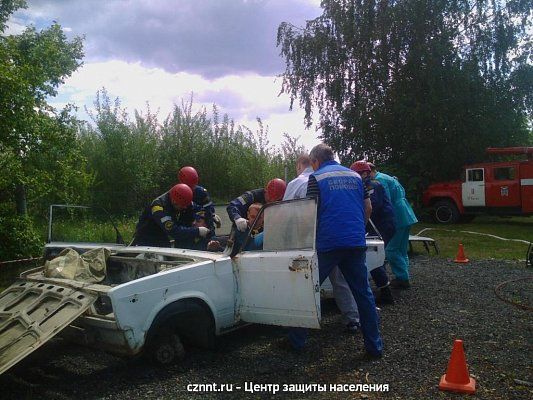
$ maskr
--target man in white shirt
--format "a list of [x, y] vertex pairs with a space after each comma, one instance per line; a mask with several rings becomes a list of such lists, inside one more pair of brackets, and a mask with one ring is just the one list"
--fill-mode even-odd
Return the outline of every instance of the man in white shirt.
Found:
[[[337, 266], [332, 271], [329, 276], [333, 288], [333, 292], [337, 305], [341, 312], [343, 322], [349, 332], [356, 332], [359, 327], [359, 315], [357, 307], [350, 289], [347, 283], [343, 278], [342, 274]], [[296, 165], [296, 170], [299, 175], [287, 185], [283, 200], [291, 200], [306, 197], [309, 176], [314, 172], [311, 163], [310, 157], [306, 154], [302, 154], [297, 158]]]
[[309, 176], [314, 172], [311, 166], [311, 162], [309, 156], [306, 154], [301, 154], [297, 159], [296, 164], [296, 168], [298, 176], [294, 179], [288, 184], [284, 195], [283, 200], [288, 200], [302, 198], [306, 198], [307, 187]]

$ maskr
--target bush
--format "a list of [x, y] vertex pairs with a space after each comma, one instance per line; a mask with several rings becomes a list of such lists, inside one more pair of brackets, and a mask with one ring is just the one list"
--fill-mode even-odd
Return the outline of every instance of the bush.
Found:
[[43, 242], [41, 237], [35, 228], [30, 217], [26, 216], [11, 216], [7, 217], [0, 217], [0, 225], [2, 228], [0, 231], [0, 260], [5, 261], [41, 255], [43, 250], [42, 246]]

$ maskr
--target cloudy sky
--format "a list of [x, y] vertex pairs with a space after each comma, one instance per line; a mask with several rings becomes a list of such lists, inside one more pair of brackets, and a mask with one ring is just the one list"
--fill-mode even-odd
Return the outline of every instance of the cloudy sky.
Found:
[[28, 8], [17, 12], [10, 18], [9, 33], [18, 33], [27, 25], [32, 24], [39, 28], [47, 27], [54, 21], [60, 23], [69, 36], [85, 36], [84, 46], [85, 52], [84, 65], [61, 87], [59, 96], [50, 101], [58, 107], [70, 102], [80, 107], [80, 117], [85, 118], [84, 105], [91, 109], [97, 89], [105, 87], [113, 98], [118, 96], [128, 111], [145, 110], [148, 101], [152, 110], [159, 110], [160, 121], [167, 116], [174, 103], [179, 104], [193, 94], [196, 107], [205, 106], [210, 110], [213, 102], [238, 123], [246, 125], [253, 130], [257, 129], [256, 116], [269, 126], [271, 144], [280, 144], [283, 132], [300, 137], [300, 142], [309, 149], [318, 142], [315, 128], [304, 130], [303, 111], [296, 107], [289, 112], [289, 98], [285, 95], [278, 96], [281, 88], [281, 78], [277, 77], [284, 69], [284, 62], [276, 45], [277, 28], [283, 20], [302, 27], [306, 20], [315, 18], [321, 14], [320, 0], [87, 0], [83, 1], [61, 0], [28, 0]]

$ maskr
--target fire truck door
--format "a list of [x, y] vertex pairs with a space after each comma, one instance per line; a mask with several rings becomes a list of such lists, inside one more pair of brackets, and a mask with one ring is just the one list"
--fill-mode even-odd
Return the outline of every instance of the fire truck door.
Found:
[[483, 168], [474, 168], [470, 169], [466, 169], [466, 181], [462, 185], [462, 202], [465, 207], [476, 207], [485, 206], [485, 174]]
[[487, 197], [486, 202], [488, 207], [520, 207], [520, 186], [518, 176], [518, 170], [517, 166], [512, 165], [508, 166], [493, 167], [493, 179], [488, 182], [486, 188]]

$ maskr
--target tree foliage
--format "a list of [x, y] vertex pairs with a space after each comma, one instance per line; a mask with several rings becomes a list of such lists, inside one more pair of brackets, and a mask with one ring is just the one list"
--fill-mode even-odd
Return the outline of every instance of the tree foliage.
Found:
[[103, 206], [115, 214], [138, 214], [142, 207], [177, 183], [177, 172], [182, 166], [189, 165], [196, 167], [200, 177], [200, 184], [206, 187], [214, 198], [224, 202], [248, 190], [264, 186], [267, 181], [275, 177], [283, 177], [284, 164], [292, 164], [288, 167], [294, 170], [293, 159], [290, 150], [301, 149], [296, 139], [286, 136], [287, 146], [283, 154], [268, 143], [268, 129], [259, 118], [256, 132], [244, 126], [238, 126], [226, 115], [221, 116], [215, 104], [210, 116], [204, 107], [194, 112], [193, 99], [181, 102], [161, 123], [149, 108], [144, 112], [135, 111], [135, 120], [130, 120], [127, 111], [121, 107], [119, 99], [111, 100], [106, 90], [102, 89], [97, 94], [92, 124], [84, 126], [80, 136], [81, 144], [94, 180], [89, 201], [94, 205]]
[[524, 0], [495, 1], [474, 0], [322, 0], [323, 14], [300, 28], [283, 22], [278, 29], [278, 45], [286, 62], [283, 89], [291, 95], [291, 107], [295, 100], [305, 109], [307, 126], [311, 124], [314, 110], [318, 110], [324, 141], [332, 146], [346, 163], [366, 156], [396, 173], [413, 188], [419, 188], [431, 181], [456, 177], [461, 164], [482, 159], [485, 146], [527, 145], [533, 141], [531, 132], [532, 104], [531, 26], [532, 3]]
[[68, 202], [82, 198], [90, 182], [90, 177], [83, 173], [84, 160], [79, 151], [76, 135], [77, 122], [72, 116], [68, 107], [58, 112], [48, 105], [47, 98], [56, 95], [57, 87], [80, 65], [82, 56], [82, 42], [79, 37], [68, 41], [59, 24], [55, 24], [39, 32], [32, 26], [19, 35], [4, 35], [7, 19], [17, 8], [25, 6], [25, 2], [5, 0], [0, 4], [0, 165], [2, 172], [0, 183], [0, 218], [2, 222], [2, 249], [12, 248], [11, 254], [18, 256], [31, 253], [36, 239], [31, 220], [25, 216], [28, 204], [33, 215], [42, 215], [50, 203], [55, 201]]

